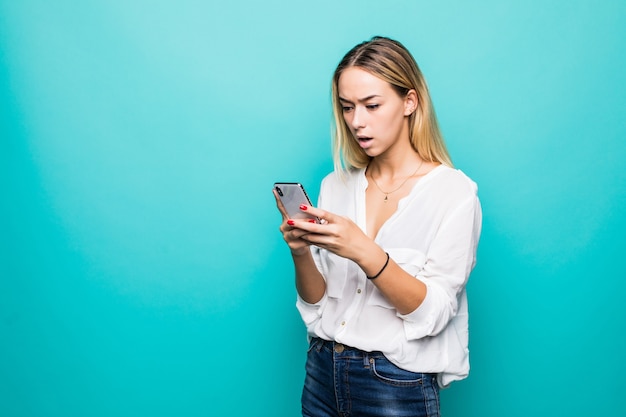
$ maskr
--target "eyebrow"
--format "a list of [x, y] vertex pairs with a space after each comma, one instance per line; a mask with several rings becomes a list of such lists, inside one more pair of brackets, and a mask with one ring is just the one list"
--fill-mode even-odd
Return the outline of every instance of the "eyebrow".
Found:
[[[381, 97], [380, 95], [374, 94], [358, 100], [358, 102], [365, 102], [373, 98], [377, 97]], [[340, 96], [339, 95], [339, 100], [343, 102], [352, 103], [352, 101], [346, 99]]]

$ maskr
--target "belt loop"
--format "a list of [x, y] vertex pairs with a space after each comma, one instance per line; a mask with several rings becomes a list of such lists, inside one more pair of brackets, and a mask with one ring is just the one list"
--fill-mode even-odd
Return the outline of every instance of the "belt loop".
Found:
[[322, 350], [326, 341], [325, 340], [320, 338], [316, 338], [316, 344], [315, 348], [318, 353]]
[[319, 353], [323, 346], [323, 341], [321, 338], [315, 337], [313, 337], [312, 336], [310, 349], [313, 350], [317, 351]]
[[363, 362], [364, 368], [369, 369], [370, 367], [369, 352], [363, 351]]

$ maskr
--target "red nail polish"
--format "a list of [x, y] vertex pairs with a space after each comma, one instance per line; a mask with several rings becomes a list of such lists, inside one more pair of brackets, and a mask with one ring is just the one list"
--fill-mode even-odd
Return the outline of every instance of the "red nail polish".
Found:
[[308, 222], [311, 223], [315, 223], [317, 222], [313, 219], [309, 219]]
[[293, 226], [295, 222], [293, 220], [289, 219], [287, 222], [288, 225]]
[[300, 209], [303, 210], [307, 210], [307, 206], [303, 204], [301, 206], [300, 204]]

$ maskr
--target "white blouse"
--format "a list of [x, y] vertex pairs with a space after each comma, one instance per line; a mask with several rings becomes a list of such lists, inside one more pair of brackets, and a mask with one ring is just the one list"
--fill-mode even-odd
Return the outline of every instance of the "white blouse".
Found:
[[[427, 294], [422, 304], [414, 311], [406, 315], [399, 314], [368, 279], [356, 263], [325, 250], [311, 246], [313, 257], [327, 284], [326, 293], [317, 304], [309, 304], [298, 298], [297, 305], [309, 335], [335, 341], [367, 351], [382, 351], [388, 359], [401, 368], [414, 372], [437, 373], [440, 386], [445, 387], [453, 381], [465, 378], [469, 372], [468, 327], [468, 310], [465, 286], [469, 275], [475, 264], [476, 251], [481, 229], [482, 214], [475, 183], [458, 170], [440, 165], [418, 181], [408, 195], [399, 201], [397, 210], [381, 227], [375, 240], [401, 268], [426, 284]], [[365, 232], [366, 224], [365, 192], [368, 186], [364, 168], [346, 173], [344, 180], [335, 173], [329, 174], [322, 182], [318, 204], [319, 208], [350, 218]]]

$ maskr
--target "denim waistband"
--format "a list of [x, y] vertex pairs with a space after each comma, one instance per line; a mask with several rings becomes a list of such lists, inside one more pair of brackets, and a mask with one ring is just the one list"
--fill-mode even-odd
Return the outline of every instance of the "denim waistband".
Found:
[[354, 356], [379, 356], [384, 356], [382, 352], [378, 351], [368, 352], [345, 344], [327, 340], [316, 337], [313, 337], [311, 341], [311, 347], [320, 350], [326, 348], [339, 354], [346, 352], [346, 353], [350, 353]]

